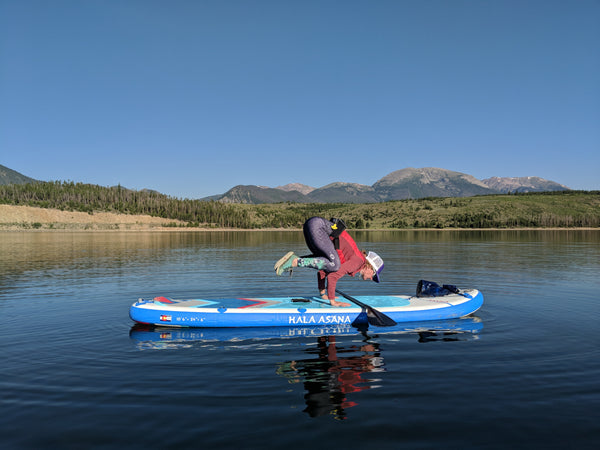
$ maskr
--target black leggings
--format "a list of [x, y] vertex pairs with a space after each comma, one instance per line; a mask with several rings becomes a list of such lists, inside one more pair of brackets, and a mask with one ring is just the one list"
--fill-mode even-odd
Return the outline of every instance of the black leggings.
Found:
[[312, 217], [305, 222], [303, 226], [303, 231], [306, 243], [312, 254], [310, 256], [314, 261], [308, 264], [302, 266], [308, 266], [324, 270], [327, 272], [334, 272], [340, 269], [341, 264], [339, 256], [330, 237], [332, 222], [320, 217]]

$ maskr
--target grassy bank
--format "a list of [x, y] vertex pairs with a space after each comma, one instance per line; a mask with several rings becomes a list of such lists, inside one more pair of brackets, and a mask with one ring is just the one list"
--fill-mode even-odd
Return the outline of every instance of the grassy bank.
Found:
[[544, 227], [600, 227], [600, 193], [574, 192], [564, 193], [509, 195], [499, 195], [462, 198], [440, 198], [398, 201], [374, 205], [357, 205], [340, 209], [340, 216], [349, 218], [354, 224], [364, 224], [366, 228], [495, 228]]

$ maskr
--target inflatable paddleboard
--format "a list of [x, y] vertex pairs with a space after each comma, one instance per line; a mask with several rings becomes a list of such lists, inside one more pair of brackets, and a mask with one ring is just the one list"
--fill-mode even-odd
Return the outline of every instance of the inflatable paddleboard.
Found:
[[[131, 306], [129, 313], [132, 320], [138, 323], [174, 327], [258, 327], [342, 325], [354, 323], [359, 316], [367, 318], [362, 308], [353, 304], [351, 307], [334, 307], [319, 297], [300, 296], [296, 297], [258, 298], [191, 299], [181, 300], [159, 297], [149, 300], [140, 299]], [[423, 297], [396, 295], [364, 296], [356, 296], [355, 299], [379, 311], [399, 323], [421, 321], [454, 319], [467, 316], [478, 310], [483, 305], [483, 295], [477, 290], [471, 289], [436, 297]]]

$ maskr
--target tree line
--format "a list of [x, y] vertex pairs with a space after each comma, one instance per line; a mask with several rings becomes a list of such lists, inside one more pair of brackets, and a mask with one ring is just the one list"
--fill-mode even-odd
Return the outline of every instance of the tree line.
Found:
[[270, 228], [299, 228], [307, 218], [312, 216], [335, 217], [343, 218], [350, 229], [453, 228], [565, 227], [600, 227], [600, 192], [562, 191], [528, 194], [497, 195], [462, 198], [429, 198], [393, 201], [367, 204], [319, 203], [308, 204], [287, 202], [275, 204], [249, 205], [174, 198], [154, 191], [136, 191], [119, 186], [105, 187], [89, 184], [59, 181], [0, 185], [0, 203], [93, 213], [102, 211], [129, 214], [141, 214], [181, 221], [191, 227], [216, 227], [249, 229]]
[[153, 191], [137, 191], [124, 188], [120, 186], [108, 187], [74, 182], [54, 181], [23, 184], [0, 185], [0, 203], [85, 212], [92, 214], [98, 211], [103, 211], [127, 214], [138, 214], [183, 221], [193, 226], [209, 226], [247, 228], [252, 227], [248, 212], [231, 205], [215, 202], [173, 198]]

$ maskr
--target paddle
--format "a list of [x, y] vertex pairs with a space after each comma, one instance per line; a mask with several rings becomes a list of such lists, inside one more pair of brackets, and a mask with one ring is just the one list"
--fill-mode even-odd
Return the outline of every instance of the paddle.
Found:
[[[336, 289], [336, 292], [348, 300], [354, 303], [362, 308], [366, 311], [367, 318], [369, 323], [375, 326], [379, 326], [384, 327], [389, 326], [393, 326], [397, 324], [395, 321], [386, 315], [368, 305], [363, 303], [356, 299]], [[358, 319], [358, 318], [352, 324], [354, 327]]]

